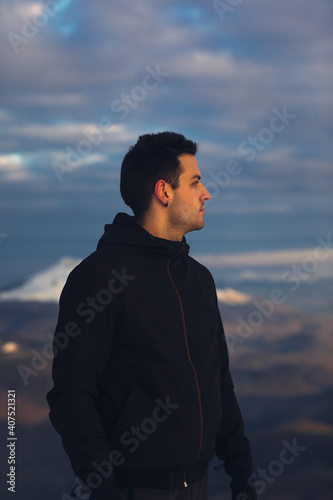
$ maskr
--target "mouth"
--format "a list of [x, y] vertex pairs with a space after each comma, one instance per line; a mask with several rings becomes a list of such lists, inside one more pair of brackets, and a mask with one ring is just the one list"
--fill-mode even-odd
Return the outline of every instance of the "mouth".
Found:
[[204, 205], [199, 211], [203, 214], [204, 214], [204, 207], [205, 209]]

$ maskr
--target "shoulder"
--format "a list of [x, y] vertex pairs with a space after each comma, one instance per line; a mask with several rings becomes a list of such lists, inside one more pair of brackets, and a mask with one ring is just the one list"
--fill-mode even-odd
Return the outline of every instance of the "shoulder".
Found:
[[110, 279], [114, 260], [110, 254], [110, 251], [107, 256], [103, 248], [102, 250], [97, 250], [91, 253], [72, 269], [67, 278], [62, 294], [62, 299], [72, 294], [74, 289], [76, 294], [86, 293], [90, 290], [103, 287], [106, 282]]
[[203, 279], [205, 279], [210, 282], [213, 287], [215, 288], [215, 282], [213, 277], [211, 273], [208, 268], [192, 257], [188, 255], [189, 261], [195, 270], [200, 274]]
[[95, 273], [98, 273], [99, 263], [99, 259], [95, 256], [96, 252], [94, 252], [85, 258], [74, 267], [68, 276], [67, 281], [78, 280], [82, 277], [87, 277]]
[[104, 275], [108, 273], [114, 266], [122, 262], [122, 258], [123, 253], [120, 248], [116, 245], [110, 245], [98, 249], [93, 252], [82, 260], [72, 271], [69, 276], [73, 276], [78, 277], [81, 275], [97, 275], [99, 274]]

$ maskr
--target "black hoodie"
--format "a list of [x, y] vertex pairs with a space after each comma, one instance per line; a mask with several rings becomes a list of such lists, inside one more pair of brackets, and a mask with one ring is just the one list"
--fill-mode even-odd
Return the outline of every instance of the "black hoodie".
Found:
[[91, 488], [111, 490], [114, 485], [169, 489], [185, 487], [199, 479], [205, 472], [214, 454], [225, 461], [225, 469], [235, 479], [249, 477], [252, 465], [249, 442], [243, 432], [243, 422], [234, 393], [228, 366], [228, 354], [217, 302], [215, 284], [209, 271], [191, 257], [185, 238], [178, 242], [153, 237], [136, 223], [134, 217], [120, 213], [111, 225], [107, 225], [96, 251], [79, 264], [70, 274], [61, 296], [59, 316], [54, 339], [53, 388], [47, 395], [52, 423], [61, 436], [75, 474]]

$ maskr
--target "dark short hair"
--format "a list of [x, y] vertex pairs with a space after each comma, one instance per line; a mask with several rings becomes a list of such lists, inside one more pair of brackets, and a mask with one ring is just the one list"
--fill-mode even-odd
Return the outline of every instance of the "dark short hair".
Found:
[[146, 213], [150, 206], [156, 183], [159, 179], [163, 179], [175, 190], [179, 185], [179, 177], [182, 172], [181, 164], [178, 157], [185, 154], [195, 155], [199, 145], [187, 139], [181, 134], [167, 131], [158, 133], [148, 134], [140, 136], [136, 144], [130, 147], [122, 162], [121, 170], [120, 189], [121, 195], [125, 203], [132, 209], [135, 216], [140, 217]]

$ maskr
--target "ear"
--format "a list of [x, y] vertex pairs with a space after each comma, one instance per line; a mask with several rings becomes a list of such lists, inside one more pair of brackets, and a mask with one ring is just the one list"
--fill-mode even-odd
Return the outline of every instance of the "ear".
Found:
[[156, 182], [155, 187], [155, 194], [159, 201], [164, 205], [165, 205], [169, 198], [168, 194], [168, 190], [170, 186], [167, 182], [161, 179]]

